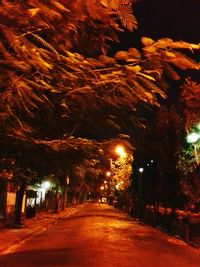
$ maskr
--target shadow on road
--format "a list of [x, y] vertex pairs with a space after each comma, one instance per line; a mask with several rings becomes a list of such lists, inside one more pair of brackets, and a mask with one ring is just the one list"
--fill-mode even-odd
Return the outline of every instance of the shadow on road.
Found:
[[[0, 266], [3, 267], [30, 267], [35, 266], [33, 267], [40, 266], [82, 266], [82, 259], [78, 257], [78, 255], [79, 251], [77, 249], [67, 248], [61, 248], [57, 249], [29, 250], [20, 252], [16, 252], [11, 254], [3, 255], [0, 256]], [[77, 255], [75, 256], [72, 255]]]

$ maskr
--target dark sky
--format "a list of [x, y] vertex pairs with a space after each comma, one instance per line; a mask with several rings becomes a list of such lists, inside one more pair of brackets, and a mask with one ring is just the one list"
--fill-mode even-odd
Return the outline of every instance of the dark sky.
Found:
[[122, 48], [126, 49], [132, 46], [137, 46], [142, 35], [143, 36], [150, 37], [156, 39], [164, 37], [168, 37], [174, 40], [182, 40], [196, 43], [200, 43], [200, 0], [139, 0], [141, 1], [134, 5], [134, 13], [138, 21], [138, 29], [132, 33], [127, 32], [120, 34], [121, 45], [117, 45], [116, 48], [117, 50]]

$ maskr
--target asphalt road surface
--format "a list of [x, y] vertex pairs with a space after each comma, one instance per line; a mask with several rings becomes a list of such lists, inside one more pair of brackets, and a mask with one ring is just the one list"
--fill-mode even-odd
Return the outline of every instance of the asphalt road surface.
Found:
[[31, 238], [5, 255], [0, 255], [0, 267], [15, 266], [23, 267], [42, 266], [46, 266], [53, 267], [57, 266], [80, 267], [200, 267], [200, 250], [190, 247], [183, 242], [149, 226], [138, 223], [126, 215], [110, 206], [104, 204], [100, 205], [92, 203], [84, 206], [70, 216], [60, 220], [47, 230]]

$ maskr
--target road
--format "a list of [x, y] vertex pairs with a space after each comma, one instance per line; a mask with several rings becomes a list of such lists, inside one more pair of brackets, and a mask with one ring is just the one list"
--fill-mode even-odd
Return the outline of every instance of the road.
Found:
[[78, 267], [200, 267], [200, 250], [190, 247], [183, 242], [149, 226], [137, 222], [128, 216], [108, 205], [91, 203], [84, 206], [70, 216], [59, 220], [44, 232], [34, 236], [18, 246], [5, 255], [0, 255], [0, 266], [3, 267], [18, 267], [46, 266], [53, 267], [57, 266]]

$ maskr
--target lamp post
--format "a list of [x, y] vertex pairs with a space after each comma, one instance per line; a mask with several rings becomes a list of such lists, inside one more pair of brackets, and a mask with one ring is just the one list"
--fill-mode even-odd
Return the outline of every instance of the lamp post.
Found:
[[143, 195], [144, 191], [143, 193], [143, 177], [144, 169], [143, 167], [139, 167], [138, 172], [138, 177], [139, 189], [138, 194], [139, 198], [138, 201], [139, 199], [138, 206], [139, 204], [138, 215], [139, 219], [142, 220], [144, 217], [145, 207]]

